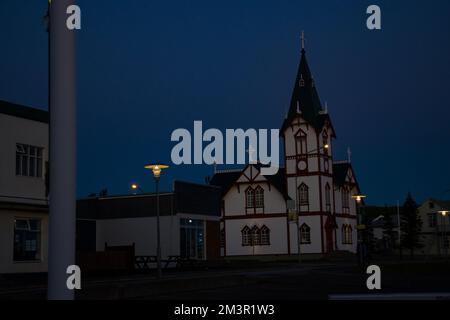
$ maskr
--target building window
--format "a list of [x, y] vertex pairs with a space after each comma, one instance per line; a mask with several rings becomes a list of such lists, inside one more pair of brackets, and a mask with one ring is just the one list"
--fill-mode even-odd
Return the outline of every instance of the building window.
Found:
[[307, 136], [305, 132], [301, 130], [300, 130], [298, 134], [296, 136], [297, 149], [297, 153], [301, 155], [306, 155], [307, 153]]
[[347, 225], [345, 224], [343, 225], [342, 226], [342, 244], [352, 244], [352, 229], [351, 225]]
[[255, 203], [255, 192], [250, 186], [246, 191], [246, 208], [254, 208]]
[[329, 144], [328, 140], [328, 136], [325, 130], [322, 135], [323, 151], [324, 154], [327, 155], [328, 155], [328, 148], [324, 147]]
[[347, 188], [343, 188], [342, 191], [341, 195], [342, 199], [342, 208], [344, 213], [349, 213], [349, 190], [348, 192]]
[[300, 230], [300, 243], [303, 244], [311, 244], [311, 238], [310, 227], [305, 223], [301, 225]]
[[270, 229], [266, 226], [265, 225], [261, 228], [260, 232], [261, 238], [261, 242], [260, 240], [261, 245], [270, 245]]
[[436, 213], [428, 213], [428, 225], [431, 229], [432, 228], [436, 227], [437, 221], [437, 217]]
[[42, 171], [43, 161], [42, 163], [43, 148], [22, 144], [16, 144], [16, 175], [19, 176], [38, 177], [42, 177]]
[[261, 242], [260, 229], [255, 225], [253, 227], [251, 231], [252, 235], [252, 244], [255, 246], [257, 246], [261, 244]]
[[15, 219], [14, 238], [14, 261], [36, 261], [40, 260], [41, 248], [41, 221], [37, 219]]
[[203, 259], [205, 255], [204, 254], [205, 248], [204, 241], [205, 239], [204, 222], [203, 220], [189, 219], [180, 219], [180, 256], [184, 258]]
[[299, 186], [298, 190], [298, 194], [299, 202], [300, 206], [309, 204], [309, 189], [307, 185], [303, 183]]
[[249, 227], [247, 226], [246, 226], [241, 230], [242, 240], [242, 246], [250, 246], [252, 245], [251, 236], [251, 231]]
[[260, 208], [264, 207], [264, 190], [262, 187], [258, 186], [255, 190], [255, 206], [256, 208]]
[[327, 183], [325, 187], [325, 196], [326, 210], [327, 212], [331, 212], [331, 189], [328, 183]]
[[225, 230], [222, 228], [220, 231], [220, 247], [223, 248], [225, 247]]

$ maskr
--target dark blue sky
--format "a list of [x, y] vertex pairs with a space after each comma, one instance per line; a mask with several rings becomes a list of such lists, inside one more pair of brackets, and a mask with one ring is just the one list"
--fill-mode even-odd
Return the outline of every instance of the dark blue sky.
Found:
[[[111, 193], [127, 193], [131, 181], [139, 182], [145, 190], [153, 190], [152, 176], [142, 168], [145, 163], [155, 159], [170, 161], [170, 133], [177, 128], [192, 128], [194, 120], [203, 120], [205, 128], [279, 128], [288, 106], [299, 59], [301, 29], [306, 31], [307, 55], [322, 101], [327, 101], [337, 135], [334, 153], [335, 159], [345, 159], [347, 146], [351, 146], [353, 164], [361, 187], [368, 196], [368, 203], [384, 205], [403, 199], [410, 190], [419, 202], [429, 196], [439, 197], [444, 190], [450, 189], [449, 141], [450, 97], [450, 4], [449, 0], [421, 1], [229, 1], [142, 1], [78, 0], [82, 13], [82, 29], [78, 34], [78, 195], [83, 196], [107, 187]], [[1, 0], [0, 8], [0, 99], [45, 108], [47, 104], [47, 39], [42, 21], [47, 1]], [[165, 172], [162, 180], [165, 189], [169, 189], [174, 178], [202, 182], [213, 169], [206, 166], [179, 166]], [[366, 7], [377, 3], [382, 9], [382, 31], [370, 31], [365, 28]]]

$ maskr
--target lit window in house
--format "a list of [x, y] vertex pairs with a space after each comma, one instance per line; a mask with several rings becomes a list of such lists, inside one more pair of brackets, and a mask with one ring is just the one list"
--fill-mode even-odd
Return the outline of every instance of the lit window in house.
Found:
[[327, 183], [325, 187], [325, 194], [326, 210], [327, 212], [331, 212], [331, 189], [328, 183]]
[[15, 219], [14, 238], [14, 261], [36, 261], [40, 260], [41, 244], [41, 221], [36, 219]]
[[242, 229], [241, 233], [242, 237], [242, 246], [250, 246], [252, 245], [251, 236], [251, 231], [249, 227], [247, 226], [246, 226]]
[[43, 148], [22, 144], [16, 144], [16, 175], [19, 176], [38, 177], [42, 177], [42, 171], [43, 161], [42, 163]]
[[261, 245], [270, 245], [270, 229], [266, 226], [265, 225], [261, 228], [260, 232], [261, 238], [261, 242], [260, 240]]
[[342, 244], [352, 244], [352, 229], [351, 225], [344, 224], [342, 227]]
[[246, 191], [246, 207], [249, 208], [254, 208], [255, 202], [254, 204], [255, 198], [255, 192], [250, 186]]
[[255, 190], [255, 206], [256, 208], [260, 208], [264, 207], [264, 190], [262, 187], [258, 186]]
[[310, 227], [306, 224], [302, 224], [300, 228], [300, 243], [303, 244], [311, 244], [311, 231]]
[[309, 203], [309, 190], [307, 185], [303, 183], [299, 186], [298, 191], [299, 204], [302, 206], [303, 205], [308, 205]]

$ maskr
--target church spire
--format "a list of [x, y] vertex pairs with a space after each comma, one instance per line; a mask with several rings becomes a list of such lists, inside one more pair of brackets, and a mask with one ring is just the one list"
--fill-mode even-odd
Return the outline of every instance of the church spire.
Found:
[[[283, 127], [288, 126], [295, 117], [301, 112], [303, 118], [318, 130], [321, 130], [322, 126], [321, 127], [322, 122], [318, 117], [322, 109], [321, 104], [308, 63], [306, 58], [305, 43], [305, 35], [302, 30], [301, 37], [301, 55], [299, 67], [297, 73], [296, 80], [292, 94], [288, 116], [283, 125]], [[299, 111], [297, 107], [297, 106], [299, 106]]]

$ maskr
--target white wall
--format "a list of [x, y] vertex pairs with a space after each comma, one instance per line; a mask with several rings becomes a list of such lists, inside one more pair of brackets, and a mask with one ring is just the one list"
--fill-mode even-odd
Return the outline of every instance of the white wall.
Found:
[[[133, 241], [135, 244], [135, 255], [156, 255], [156, 217], [142, 217], [140, 218], [114, 219], [102, 220], [97, 220], [97, 238], [96, 243], [97, 251], [103, 251], [105, 246], [105, 241], [110, 246], [132, 245]], [[164, 260], [168, 255], [180, 255], [180, 230], [179, 217], [175, 216], [160, 216], [161, 255]]]
[[[32, 273], [47, 272], [48, 264], [48, 213], [41, 213], [17, 211], [9, 211], [0, 209], [0, 274], [5, 273]], [[41, 257], [40, 261], [26, 262], [13, 262], [14, 246], [14, 222], [15, 218], [26, 218], [41, 219]]]
[[[336, 221], [338, 228], [336, 230], [337, 246], [338, 250], [347, 251], [351, 252], [356, 253], [357, 249], [357, 238], [356, 221], [355, 219], [343, 218], [338, 217], [337, 219], [336, 217]], [[347, 224], [351, 225], [352, 229], [352, 244], [343, 244], [342, 241], [342, 228], [343, 224]]]
[[[21, 197], [28, 198], [45, 199], [45, 163], [48, 158], [48, 124], [2, 114], [0, 114], [0, 148], [1, 152], [0, 161], [0, 201], [6, 197]], [[16, 155], [16, 143], [21, 143], [44, 148], [43, 152], [42, 171], [42, 178], [16, 176], [16, 167], [15, 163]]]
[[[278, 217], [276, 218], [264, 218], [234, 219], [225, 221], [226, 227], [226, 252], [227, 256], [242, 255], [253, 255], [276, 254], [288, 254], [287, 239], [287, 223], [285, 217]], [[265, 224], [270, 230], [270, 245], [262, 246], [242, 246], [242, 237], [241, 230], [247, 225], [251, 229], [255, 224], [260, 228]]]

